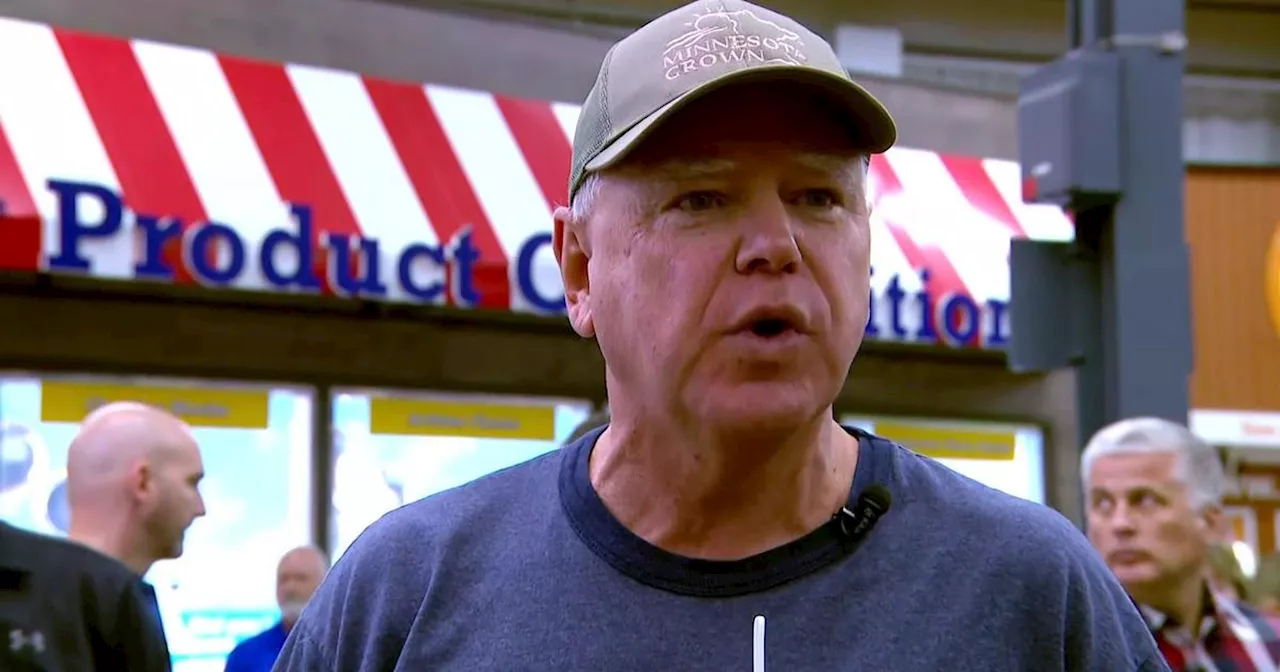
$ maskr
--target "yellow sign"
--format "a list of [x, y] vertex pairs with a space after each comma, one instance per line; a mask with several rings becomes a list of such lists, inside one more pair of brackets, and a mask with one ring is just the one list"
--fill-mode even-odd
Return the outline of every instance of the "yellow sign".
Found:
[[537, 440], [555, 440], [555, 407], [547, 405], [515, 405], [495, 403], [401, 398], [375, 397], [371, 400], [371, 432], [375, 434], [443, 436]]
[[1264, 281], [1265, 285], [1265, 296], [1273, 328], [1277, 336], [1280, 337], [1280, 224], [1277, 224], [1269, 245], [1266, 257]]
[[106, 383], [82, 383], [47, 380], [41, 383], [41, 418], [43, 422], [80, 423], [85, 416], [100, 406], [110, 402], [129, 401], [151, 405], [168, 410], [192, 426], [261, 429], [268, 428], [269, 393], [264, 391], [167, 386], [148, 386]]
[[1014, 459], [1016, 444], [1016, 430], [982, 429], [918, 423], [876, 421], [874, 426], [876, 434], [897, 442], [916, 453], [935, 458], [991, 460], [1009, 461]]

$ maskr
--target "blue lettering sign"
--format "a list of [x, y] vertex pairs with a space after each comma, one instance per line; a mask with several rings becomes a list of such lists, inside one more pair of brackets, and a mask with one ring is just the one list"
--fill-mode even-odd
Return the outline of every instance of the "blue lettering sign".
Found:
[[900, 340], [907, 338], [907, 332], [902, 320], [902, 305], [905, 295], [900, 285], [900, 278], [896, 274], [890, 278], [885, 294], [891, 305], [891, 323], [890, 328], [895, 339]]
[[563, 313], [566, 309], [565, 297], [563, 293], [555, 297], [544, 297], [533, 284], [533, 268], [535, 255], [543, 246], [549, 246], [553, 244], [553, 234], [549, 232], [535, 234], [522, 245], [517, 260], [517, 277], [519, 284], [519, 290], [529, 304], [541, 312], [558, 313]]
[[1008, 302], [991, 298], [980, 306], [971, 296], [963, 294], [950, 294], [943, 296], [930, 308], [929, 274], [926, 268], [918, 272], [921, 290], [911, 295], [902, 288], [901, 278], [896, 275], [890, 277], [879, 296], [873, 291], [870, 298], [866, 334], [869, 339], [887, 339], [892, 341], [934, 344], [940, 342], [953, 346], [982, 345], [989, 347], [1002, 347], [1008, 344], [1007, 321]]
[[413, 271], [415, 263], [422, 259], [428, 261], [433, 264], [433, 268], [444, 268], [447, 262], [444, 250], [438, 246], [430, 246], [423, 244], [412, 244], [401, 253], [398, 263], [398, 279], [406, 294], [426, 303], [434, 303], [445, 289], [443, 281], [437, 281], [425, 286], [419, 286], [414, 277]]
[[[122, 199], [108, 188], [97, 185], [55, 180], [49, 180], [47, 186], [57, 196], [59, 225], [57, 253], [47, 259], [49, 271], [82, 272], [90, 270], [90, 261], [82, 255], [80, 247], [84, 239], [111, 237], [119, 232], [122, 225], [124, 210]], [[82, 219], [81, 207], [81, 197], [96, 199], [104, 212], [99, 222], [87, 222]]]
[[[255, 254], [264, 282], [272, 289], [289, 292], [319, 292], [323, 283], [315, 261], [323, 253], [328, 285], [338, 296], [384, 300], [394, 289], [416, 303], [440, 303], [447, 289], [452, 304], [463, 307], [476, 307], [482, 299], [474, 275], [482, 260], [469, 227], [463, 227], [453, 238], [438, 245], [414, 243], [401, 250], [381, 250], [379, 240], [354, 235], [317, 233], [309, 206], [289, 204], [295, 226], [267, 231], [255, 250], [228, 224], [200, 221], [187, 226], [174, 217], [135, 213], [135, 231], [141, 234], [140, 258], [132, 269], [138, 278], [172, 280], [177, 273], [171, 264], [178, 260], [198, 282], [218, 287], [233, 285], [244, 273], [248, 260]], [[980, 304], [965, 293], [932, 297], [927, 269], [918, 270], [920, 291], [908, 292], [897, 275], [887, 278], [883, 291], [870, 297], [866, 328], [867, 338], [957, 346], [980, 345], [999, 348], [1008, 345], [1008, 302], [992, 299]], [[49, 271], [83, 273], [91, 267], [84, 248], [89, 241], [109, 239], [124, 233], [125, 209], [121, 196], [104, 186], [51, 179], [47, 185], [57, 198], [59, 220], [56, 251], [47, 260]], [[539, 232], [522, 243], [511, 261], [517, 302], [543, 314], [563, 314], [566, 310], [564, 294], [535, 284], [536, 258], [554, 243], [551, 232]], [[174, 245], [181, 245], [181, 260], [164, 253]], [[102, 217], [86, 215], [94, 201]], [[296, 268], [284, 262], [296, 258]]]
[[917, 293], [916, 298], [920, 313], [920, 328], [916, 336], [917, 340], [928, 342], [937, 342], [938, 336], [935, 327], [935, 317], [930, 309], [932, 304], [930, 295], [928, 291], [928, 286], [930, 275], [927, 269], [923, 269], [919, 271], [921, 290]]
[[480, 259], [480, 252], [472, 245], [470, 226], [461, 229], [455, 236], [450, 247], [450, 255], [452, 259], [450, 278], [451, 296], [455, 305], [470, 308], [479, 304], [480, 298], [474, 282], [474, 264]]
[[171, 240], [181, 240], [182, 223], [175, 218], [161, 218], [140, 213], [135, 216], [136, 226], [142, 231], [143, 237], [142, 260], [134, 266], [135, 277], [154, 280], [173, 281], [175, 272], [163, 255], [165, 245]]
[[[311, 209], [307, 206], [292, 204], [290, 210], [298, 229], [292, 232], [284, 229], [276, 229], [267, 233], [263, 240], [259, 254], [259, 261], [264, 279], [273, 286], [288, 290], [293, 289], [305, 292], [318, 292], [321, 288], [321, 282], [316, 273], [314, 243], [316, 239], [313, 226]], [[297, 259], [297, 268], [291, 273], [282, 272], [277, 267], [279, 250], [290, 250]]]
[[378, 298], [386, 295], [388, 289], [381, 281], [378, 241], [344, 234], [324, 234], [322, 243], [329, 253], [327, 265], [330, 285], [336, 295], [355, 298]]
[[[190, 227], [183, 236], [183, 261], [185, 266], [191, 270], [194, 277], [202, 283], [220, 287], [231, 285], [243, 272], [246, 259], [246, 251], [244, 243], [233, 228], [213, 221], [199, 226]], [[219, 240], [225, 245], [227, 259], [220, 265], [218, 260]]]
[[941, 325], [943, 336], [950, 345], [957, 346], [971, 344], [981, 329], [981, 318], [977, 304], [968, 296], [964, 294], [952, 294], [945, 297], [945, 301], [939, 301], [936, 323]]

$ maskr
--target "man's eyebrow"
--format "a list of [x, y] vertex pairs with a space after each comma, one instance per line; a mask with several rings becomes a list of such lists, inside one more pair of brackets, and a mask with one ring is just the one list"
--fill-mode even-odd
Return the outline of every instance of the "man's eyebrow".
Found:
[[807, 169], [817, 172], [837, 174], [843, 177], [853, 177], [861, 173], [862, 157], [853, 155], [806, 152], [797, 155], [796, 162]]

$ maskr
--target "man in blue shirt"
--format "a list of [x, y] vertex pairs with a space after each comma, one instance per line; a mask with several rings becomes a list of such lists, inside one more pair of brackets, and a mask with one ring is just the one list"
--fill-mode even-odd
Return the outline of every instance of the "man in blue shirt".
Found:
[[369, 528], [344, 554], [287, 640], [275, 669], [293, 671], [680, 670], [964, 672], [1159, 672], [1167, 670], [1138, 611], [1079, 530], [1051, 509], [992, 490], [886, 440], [836, 424], [832, 408], [863, 338], [869, 310], [871, 229], [866, 161], [895, 143], [895, 124], [880, 103], [852, 81], [825, 40], [784, 15], [737, 0], [701, 0], [660, 17], [611, 47], [583, 107], [574, 138], [569, 207], [556, 209], [553, 238], [572, 328], [599, 344], [605, 363], [611, 423], [554, 452], [391, 512]]
[[225, 666], [225, 672], [267, 672], [272, 669], [288, 634], [300, 617], [304, 608], [321, 582], [327, 570], [328, 562], [324, 553], [313, 547], [305, 546], [291, 550], [282, 557], [277, 568], [277, 600], [281, 613], [281, 620], [269, 629], [239, 643], [228, 656]]

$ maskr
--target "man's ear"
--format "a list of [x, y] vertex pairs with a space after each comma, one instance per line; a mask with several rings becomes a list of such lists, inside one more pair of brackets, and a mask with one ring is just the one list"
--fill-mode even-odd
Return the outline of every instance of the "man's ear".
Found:
[[1199, 522], [1207, 538], [1213, 543], [1229, 544], [1232, 540], [1232, 531], [1221, 507], [1214, 505], [1208, 505], [1203, 508], [1199, 515]]
[[156, 488], [155, 475], [151, 465], [146, 460], [139, 460], [133, 464], [128, 473], [128, 485], [131, 496], [138, 501], [145, 501], [153, 497]]
[[580, 223], [574, 221], [571, 210], [565, 206], [555, 209], [554, 218], [553, 244], [555, 256], [560, 268], [568, 313], [571, 324], [577, 333], [586, 338], [594, 337], [594, 327], [590, 304], [590, 285], [588, 269], [589, 255], [584, 246], [581, 236], [585, 233], [578, 228]]

